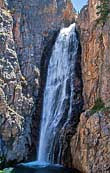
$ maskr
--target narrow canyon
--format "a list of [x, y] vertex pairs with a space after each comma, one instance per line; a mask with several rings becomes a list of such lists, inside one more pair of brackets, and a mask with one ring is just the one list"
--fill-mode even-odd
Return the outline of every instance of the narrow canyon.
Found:
[[[102, 23], [98, 23], [97, 7], [100, 0], [88, 0], [88, 3], [81, 10], [78, 15], [71, 0], [0, 0], [0, 169], [7, 167], [12, 167], [19, 163], [27, 162], [36, 164], [36, 160], [57, 165], [62, 165], [69, 170], [72, 168], [74, 172], [89, 173], [110, 173], [110, 13], [107, 19]], [[110, 10], [110, 4], [108, 0], [108, 6]]]

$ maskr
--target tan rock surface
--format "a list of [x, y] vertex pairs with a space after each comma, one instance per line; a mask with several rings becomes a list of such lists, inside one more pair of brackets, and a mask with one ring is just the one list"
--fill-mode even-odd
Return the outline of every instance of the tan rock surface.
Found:
[[80, 31], [80, 35], [82, 50], [82, 68], [83, 86], [84, 106], [85, 112], [81, 115], [79, 124], [75, 136], [73, 136], [71, 143], [71, 150], [73, 161], [73, 167], [74, 167], [85, 173], [110, 173], [110, 109], [104, 109], [104, 111], [98, 111], [94, 114], [90, 114], [90, 110], [95, 104], [96, 100], [100, 98], [109, 108], [110, 94], [110, 20], [107, 21], [104, 26], [95, 24], [97, 19], [96, 12], [96, 6], [98, 2], [97, 0], [89, 0], [89, 4], [83, 8], [80, 14], [79, 19]]
[[94, 115], [90, 116], [91, 115], [87, 112], [82, 114], [80, 118], [80, 122], [78, 126], [76, 135], [72, 138], [71, 145], [71, 151], [73, 159], [73, 166], [78, 169], [85, 173], [101, 173], [101, 172], [105, 173], [109, 173], [110, 171], [110, 110], [108, 111], [95, 113]]
[[84, 87], [83, 93], [85, 102], [85, 108], [88, 108], [92, 106], [97, 98], [101, 98], [106, 104], [110, 99], [110, 76], [109, 78], [110, 70], [109, 68], [110, 64], [110, 37], [110, 33], [109, 35], [110, 27], [110, 19], [104, 26], [98, 25], [96, 23], [96, 18], [97, 20], [96, 11], [96, 5], [98, 1], [96, 0], [89, 0], [89, 5], [84, 8], [81, 12], [80, 16], [79, 17], [79, 23], [81, 31], [81, 35], [82, 55], [82, 71]]

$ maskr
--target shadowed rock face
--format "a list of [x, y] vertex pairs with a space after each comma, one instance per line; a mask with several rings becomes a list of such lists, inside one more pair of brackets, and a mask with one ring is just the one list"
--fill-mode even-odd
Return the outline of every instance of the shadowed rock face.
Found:
[[[43, 55], [46, 53], [44, 52], [48, 44], [53, 43], [50, 45], [50, 49], [47, 53], [50, 57], [52, 47], [55, 41], [57, 34], [56, 34], [62, 26], [69, 24], [74, 20], [74, 15], [72, 11], [72, 7], [71, 3], [63, 0], [47, 0], [43, 1], [39, 0], [33, 0], [29, 1], [25, 0], [1, 0], [0, 3], [0, 157], [2, 162], [8, 162], [13, 161], [17, 162], [28, 159], [33, 150], [35, 151], [37, 141], [35, 136], [39, 134], [35, 132], [39, 130], [39, 125], [38, 121], [40, 116], [42, 101], [43, 88], [45, 84], [45, 79], [43, 83], [42, 81], [46, 75], [42, 73], [46, 73], [46, 71], [48, 64], [47, 64], [49, 57]], [[71, 16], [69, 20], [67, 20], [67, 16]], [[42, 68], [44, 70], [41, 74]]]
[[56, 31], [61, 27], [63, 19], [62, 17], [63, 15], [63, 11], [66, 5], [63, 0], [59, 1], [61, 2], [56, 2], [55, 0], [51, 1], [42, 1], [38, 0], [26, 1], [28, 0], [21, 1], [15, 0], [17, 1], [11, 0], [9, 2], [9, 7], [13, 17], [14, 21], [13, 31], [15, 43], [16, 43], [16, 49], [21, 69], [22, 72], [26, 79], [28, 83], [27, 87], [25, 89], [24, 87], [24, 92], [26, 95], [28, 91], [31, 96], [32, 96], [36, 97], [38, 94], [39, 80], [38, 78], [40, 73], [39, 69], [42, 55], [44, 47], [45, 47], [44, 38], [48, 36], [49, 32]]
[[[58, 1], [52, 0], [45, 1], [37, 0], [38, 1], [33, 0], [29, 1], [25, 0], [24, 1], [14, 0], [8, 0], [9, 8], [12, 14], [14, 22], [13, 25], [13, 32], [14, 38], [16, 45], [16, 50], [20, 65], [21, 70], [26, 79], [28, 84], [26, 88], [24, 88], [24, 91], [25, 95], [28, 91], [29, 92], [31, 96], [37, 97], [38, 93], [39, 81], [39, 75], [40, 73], [39, 69], [43, 52], [44, 49], [48, 41], [44, 43], [44, 39], [49, 36], [50, 31], [51, 33], [57, 31], [63, 26], [64, 26], [64, 21], [66, 17], [65, 15], [65, 11], [71, 15], [72, 14], [73, 14], [71, 5], [70, 8], [66, 9], [66, 7], [68, 3], [66, 1], [62, 0]], [[73, 21], [74, 17], [75, 16], [71, 17], [69, 24]]]

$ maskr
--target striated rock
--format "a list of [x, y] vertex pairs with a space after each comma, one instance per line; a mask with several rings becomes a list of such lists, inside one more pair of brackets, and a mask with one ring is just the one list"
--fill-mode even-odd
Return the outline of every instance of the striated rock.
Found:
[[80, 122], [77, 129], [77, 133], [75, 135], [72, 139], [71, 144], [71, 151], [73, 159], [73, 166], [78, 169], [82, 172], [87, 173], [92, 173], [90, 172], [97, 173], [101, 173], [99, 172], [108, 173], [110, 172], [110, 109], [109, 109], [102, 112], [98, 112], [91, 116], [89, 111], [82, 114], [80, 118]]
[[[79, 124], [75, 136], [73, 136], [71, 143], [71, 150], [73, 162], [73, 167], [74, 167], [85, 173], [109, 173], [110, 171], [110, 108], [109, 110], [110, 102], [110, 56], [110, 19], [103, 25], [97, 23], [98, 16], [96, 14], [96, 7], [98, 3], [98, 0], [89, 0], [89, 4], [82, 9], [78, 19], [80, 30], [80, 37], [82, 49], [82, 68], [83, 88], [84, 104], [84, 108], [85, 112], [81, 115]], [[95, 107], [95, 113], [93, 110]], [[105, 105], [106, 108], [104, 108], [104, 103]], [[102, 109], [101, 107], [102, 104]]]
[[[24, 90], [25, 94], [29, 93], [35, 100], [38, 95], [38, 92], [40, 80], [40, 68], [42, 56], [44, 50], [49, 40], [47, 39], [51, 34], [51, 38], [53, 37], [53, 33], [57, 32], [63, 25], [64, 27], [64, 23], [69, 24], [73, 21], [75, 17], [74, 16], [72, 4], [70, 2], [62, 0], [47, 0], [44, 2], [40, 0], [34, 1], [36, 0], [29, 1], [9, 0], [9, 8], [13, 17], [14, 22], [13, 31], [14, 38], [16, 45], [16, 49], [18, 58], [20, 65], [21, 71], [27, 82], [27, 86], [24, 87]], [[36, 75], [36, 68], [37, 70], [39, 75]]]
[[[35, 154], [35, 149], [38, 144], [37, 140], [39, 132], [39, 126], [40, 117], [42, 110], [42, 104], [43, 92], [45, 84], [47, 67], [48, 67], [48, 63], [51, 53], [52, 47], [54, 43], [60, 28], [73, 22], [75, 17], [73, 12], [73, 8], [71, 2], [67, 0], [68, 1], [62, 0], [46, 0], [45, 2], [40, 0], [33, 0], [29, 1], [25, 0], [24, 1], [14, 0], [8, 0], [8, 8], [9, 8], [13, 18], [13, 33], [18, 60], [20, 65], [20, 69], [23, 76], [25, 80], [21, 82], [22, 86], [22, 89], [18, 88], [16, 94], [15, 92], [15, 96], [19, 101], [19, 95], [23, 92], [26, 97], [32, 97], [34, 104], [33, 118], [32, 122], [32, 131], [31, 135], [33, 139], [30, 141], [33, 143], [31, 147], [31, 153], [33, 149]], [[22, 108], [18, 105], [23, 103], [15, 100], [15, 103], [19, 113], [20, 108]], [[49, 47], [48, 51], [46, 50], [47, 46]], [[27, 106], [23, 108], [26, 110]], [[67, 16], [70, 16], [69, 20]], [[37, 139], [36, 137], [37, 134]]]
[[2, 0], [0, 2], [0, 7], [3, 8], [5, 7], [5, 2], [6, 1]]
[[110, 99], [110, 80], [109, 76], [110, 72], [109, 68], [110, 64], [110, 50], [109, 52], [110, 46], [110, 33], [109, 35], [110, 27], [110, 23], [109, 18], [107, 22], [103, 27], [101, 24], [97, 24], [96, 19], [98, 18], [96, 15], [96, 7], [98, 3], [98, 0], [89, 0], [89, 4], [83, 8], [79, 17], [80, 32], [80, 36], [82, 48], [82, 72], [84, 87], [83, 92], [85, 103], [85, 109], [86, 109], [94, 105], [95, 100], [100, 97], [106, 104]]
[[4, 91], [3, 92], [2, 88], [0, 88], [0, 112], [1, 114], [5, 114], [7, 111], [7, 103], [6, 103]]
[[99, 3], [99, 1], [97, 0], [89, 0], [88, 6], [89, 20], [90, 23], [94, 22], [98, 17], [96, 13], [97, 13], [97, 9], [96, 8]]
[[[29, 135], [30, 137], [31, 130], [30, 128], [27, 132], [26, 127], [27, 129], [26, 120], [28, 123], [28, 126], [31, 126], [32, 122], [32, 112], [34, 108], [34, 105], [33, 100], [30, 96], [30, 98], [25, 97], [22, 91], [22, 80], [20, 80], [24, 77], [22, 76], [17, 56], [15, 48], [15, 43], [13, 39], [13, 35], [12, 31], [13, 27], [13, 20], [11, 16], [10, 11], [7, 10], [5, 4], [4, 7], [0, 4], [2, 8], [0, 8], [0, 61], [0, 158], [2, 158], [2, 162], [7, 161], [15, 160], [16, 158], [20, 161], [21, 159], [22, 161], [24, 157], [27, 158], [29, 147], [26, 148], [26, 145], [29, 145], [28, 138]], [[16, 148], [21, 144], [21, 142], [24, 149], [21, 155], [21, 151], [20, 148]], [[22, 137], [24, 137], [24, 139], [22, 142]], [[25, 118], [26, 115], [27, 119], [27, 120]]]

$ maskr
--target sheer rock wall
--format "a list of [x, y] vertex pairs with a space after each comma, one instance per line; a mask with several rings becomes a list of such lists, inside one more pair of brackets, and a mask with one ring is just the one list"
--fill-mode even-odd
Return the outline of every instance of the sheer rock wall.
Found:
[[[73, 167], [74, 167], [85, 173], [99, 173], [101, 172], [106, 173], [110, 173], [110, 19], [103, 25], [97, 23], [96, 21], [98, 17], [96, 14], [96, 7], [99, 1], [95, 0], [89, 0], [89, 4], [82, 9], [78, 19], [78, 23], [80, 30], [80, 38], [82, 49], [82, 70], [83, 86], [84, 108], [85, 112], [81, 114], [79, 125], [78, 125], [76, 134], [73, 137], [71, 141], [71, 150], [73, 161]], [[103, 103], [101, 108], [100, 104]]]

